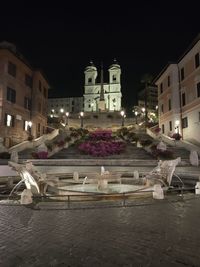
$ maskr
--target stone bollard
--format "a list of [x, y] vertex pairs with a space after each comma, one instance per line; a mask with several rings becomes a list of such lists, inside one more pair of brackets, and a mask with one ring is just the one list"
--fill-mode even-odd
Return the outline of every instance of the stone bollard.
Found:
[[73, 174], [73, 179], [76, 181], [80, 180], [79, 179], [79, 173], [75, 171]]
[[23, 205], [31, 204], [33, 202], [32, 197], [33, 195], [30, 189], [24, 189], [21, 195], [20, 203]]
[[154, 185], [153, 191], [154, 189], [153, 194], [153, 198], [156, 199], [164, 199], [164, 193], [162, 188], [160, 184], [155, 184], [157, 185]]
[[195, 194], [200, 194], [200, 182], [197, 182], [195, 186]]
[[14, 178], [12, 177], [8, 177], [6, 184], [6, 187], [9, 189], [13, 188], [13, 187], [14, 183], [13, 185], [14, 180], [13, 182]]
[[139, 179], [139, 173], [136, 169], [133, 174], [134, 174], [134, 178], [137, 179]]

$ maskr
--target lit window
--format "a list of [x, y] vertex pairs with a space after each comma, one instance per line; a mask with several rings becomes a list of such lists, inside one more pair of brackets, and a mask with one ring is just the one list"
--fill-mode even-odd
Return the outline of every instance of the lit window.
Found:
[[5, 125], [9, 127], [14, 127], [14, 116], [13, 115], [5, 114]]
[[27, 131], [28, 131], [29, 127], [29, 121], [24, 121], [24, 130]]

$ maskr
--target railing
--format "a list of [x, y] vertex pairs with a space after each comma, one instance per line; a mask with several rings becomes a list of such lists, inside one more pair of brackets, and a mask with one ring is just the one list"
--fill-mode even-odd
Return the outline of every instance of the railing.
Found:
[[47, 140], [50, 140], [57, 136], [59, 131], [60, 130], [56, 129], [55, 130], [48, 134], [44, 134], [44, 135], [32, 141], [25, 141], [10, 148], [9, 149], [8, 151], [11, 153], [14, 151], [19, 152], [29, 148], [33, 148], [38, 146]]
[[[120, 207], [118, 208], [125, 207], [143, 205], [149, 205], [155, 203], [155, 202], [152, 196], [153, 190], [147, 191], [136, 191], [124, 193], [112, 194], [92, 193], [65, 195], [56, 195], [34, 196], [33, 199], [33, 203], [25, 206], [32, 208], [36, 210], [57, 209], [84, 209], [97, 208]], [[178, 194], [179, 198], [183, 196], [184, 192], [195, 191], [194, 187], [179, 187], [177, 188], [171, 188], [170, 192]], [[0, 199], [8, 200], [15, 200], [19, 201], [19, 194], [18, 196], [0, 195]], [[16, 203], [11, 204], [13, 205], [21, 205], [20, 202]], [[5, 205], [5, 203], [0, 203], [0, 205]], [[10, 203], [6, 204], [10, 206]]]

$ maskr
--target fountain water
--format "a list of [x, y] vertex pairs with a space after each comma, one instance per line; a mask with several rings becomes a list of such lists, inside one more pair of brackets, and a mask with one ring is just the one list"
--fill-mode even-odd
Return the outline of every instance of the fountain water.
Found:
[[85, 185], [86, 181], [88, 177], [86, 176], [83, 181], [82, 185]]

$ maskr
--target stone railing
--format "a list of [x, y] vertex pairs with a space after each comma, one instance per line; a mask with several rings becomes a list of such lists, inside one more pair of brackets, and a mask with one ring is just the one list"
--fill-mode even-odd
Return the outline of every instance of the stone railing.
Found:
[[60, 130], [56, 129], [54, 130], [50, 133], [49, 134], [45, 134], [42, 136], [32, 141], [25, 141], [10, 148], [8, 150], [9, 153], [12, 153], [13, 151], [18, 152], [25, 150], [25, 149], [34, 148], [40, 145], [46, 141], [49, 140], [51, 140], [58, 135], [59, 131]]
[[184, 148], [189, 151], [197, 151], [197, 152], [200, 156], [200, 147], [189, 142], [185, 140], [176, 140], [166, 135], [162, 134], [160, 134], [156, 135], [152, 130], [147, 128], [146, 131], [146, 133], [154, 139], [160, 139], [167, 144], [173, 146], [181, 147]]

